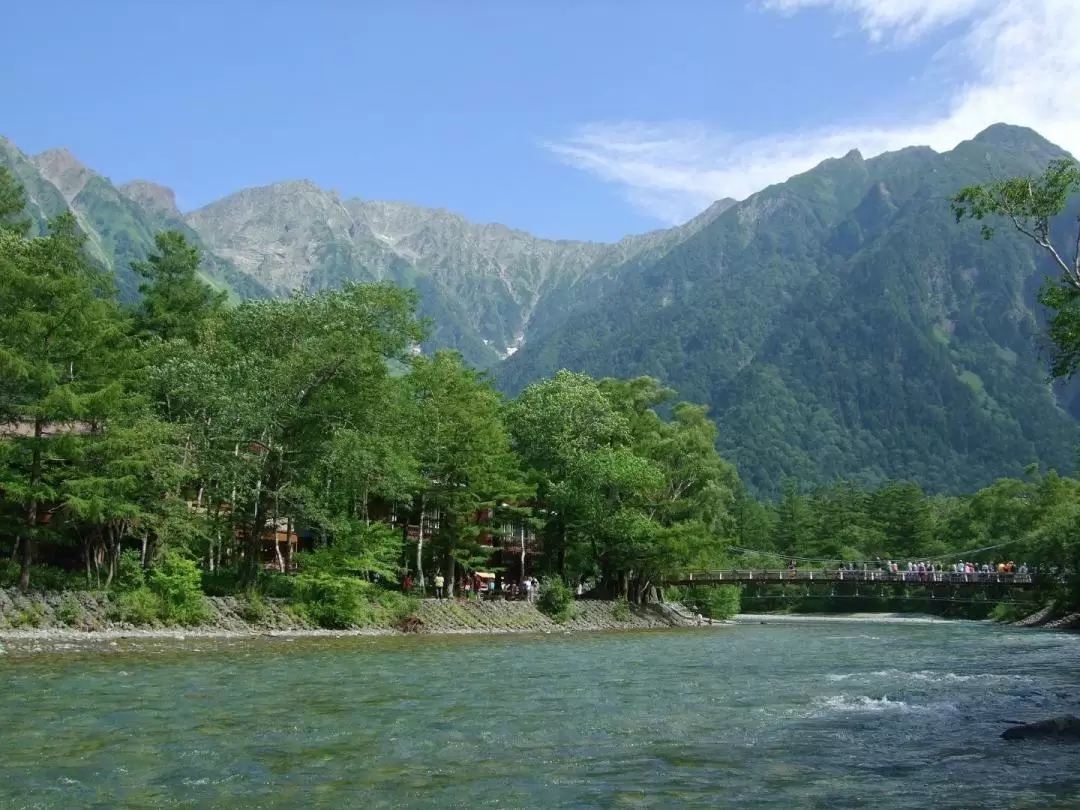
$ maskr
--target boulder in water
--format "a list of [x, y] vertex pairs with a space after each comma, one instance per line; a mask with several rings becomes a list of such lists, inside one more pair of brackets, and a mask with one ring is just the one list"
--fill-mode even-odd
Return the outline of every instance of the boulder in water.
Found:
[[1018, 724], [1006, 730], [1000, 735], [1005, 740], [1031, 739], [1046, 739], [1053, 738], [1080, 741], [1080, 719], [1074, 715], [1066, 715], [1058, 717], [1031, 723]]

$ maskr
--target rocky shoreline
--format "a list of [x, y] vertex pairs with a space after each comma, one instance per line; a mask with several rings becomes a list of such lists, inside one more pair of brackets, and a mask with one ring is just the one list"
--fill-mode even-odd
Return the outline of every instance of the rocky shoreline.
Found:
[[630, 606], [619, 602], [583, 600], [575, 604], [574, 616], [558, 623], [528, 602], [467, 602], [463, 600], [421, 600], [408, 622], [341, 630], [321, 629], [306, 622], [282, 602], [267, 599], [256, 621], [250, 620], [245, 600], [233, 597], [209, 597], [210, 619], [197, 627], [141, 627], [112, 621], [109, 595], [86, 592], [26, 594], [0, 589], [0, 649], [31, 651], [118, 642], [123, 639], [172, 640], [270, 638], [337, 638], [377, 636], [596, 632], [600, 631], [660, 629], [697, 626], [696, 616], [677, 605]]

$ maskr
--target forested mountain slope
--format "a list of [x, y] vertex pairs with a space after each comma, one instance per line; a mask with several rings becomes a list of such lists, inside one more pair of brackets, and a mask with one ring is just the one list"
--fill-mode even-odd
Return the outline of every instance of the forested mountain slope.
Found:
[[513, 393], [530, 381], [564, 367], [603, 376], [654, 375], [677, 389], [683, 398], [710, 403], [721, 430], [720, 446], [756, 491], [775, 494], [786, 475], [811, 483], [845, 475], [876, 483], [888, 478], [910, 478], [937, 490], [971, 490], [1001, 475], [1018, 474], [1029, 462], [1071, 471], [1080, 428], [1054, 397], [1038, 354], [1039, 318], [1033, 297], [1047, 268], [1031, 245], [1010, 232], [988, 244], [974, 224], [955, 225], [947, 199], [964, 185], [997, 177], [1039, 172], [1061, 151], [1029, 129], [998, 125], [944, 154], [916, 147], [865, 160], [855, 151], [737, 203], [659, 259], [650, 256], [622, 267], [600, 303], [575, 314], [544, 339], [531, 342], [496, 370], [503, 387]]
[[451, 212], [395, 202], [346, 199], [303, 179], [245, 189], [190, 213], [179, 212], [172, 190], [142, 179], [117, 186], [61, 148], [30, 157], [0, 138], [0, 164], [11, 168], [25, 188], [37, 229], [66, 208], [76, 215], [93, 257], [113, 271], [124, 300], [134, 299], [139, 281], [129, 267], [154, 250], [154, 234], [166, 229], [179, 230], [202, 251], [204, 279], [236, 298], [284, 297], [293, 292], [337, 288], [344, 282], [386, 280], [418, 291], [420, 314], [431, 318], [432, 330], [424, 349], [455, 348], [472, 364], [487, 368], [514, 352], [527, 340], [539, 340], [556, 328], [568, 312], [600, 299], [628, 260], [658, 258], [713, 220], [733, 201], [721, 201], [682, 226], [628, 237], [614, 244], [542, 239], [498, 224], [475, 224]]
[[217, 289], [227, 289], [236, 297], [264, 297], [269, 294], [257, 280], [236, 272], [229, 262], [214, 256], [184, 222], [173, 202], [171, 211], [160, 199], [162, 193], [171, 199], [171, 192], [156, 185], [159, 205], [147, 207], [138, 194], [153, 185], [141, 182], [118, 188], [106, 178], [83, 165], [67, 149], [50, 150], [32, 157], [24, 154], [11, 142], [0, 137], [0, 165], [9, 168], [24, 187], [35, 232], [41, 232], [49, 219], [67, 210], [71, 210], [88, 239], [87, 247], [92, 257], [114, 273], [122, 298], [129, 301], [136, 296], [139, 279], [131, 269], [132, 262], [143, 261], [154, 249], [154, 235], [167, 228], [180, 229], [204, 253], [203, 277]]

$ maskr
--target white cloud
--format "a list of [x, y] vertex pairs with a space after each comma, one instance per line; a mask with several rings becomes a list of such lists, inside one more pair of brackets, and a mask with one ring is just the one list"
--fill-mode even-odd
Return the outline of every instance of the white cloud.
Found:
[[868, 39], [903, 46], [931, 33], [955, 26], [955, 35], [943, 50], [957, 79], [943, 114], [921, 120], [901, 120], [882, 125], [845, 125], [811, 131], [780, 132], [746, 140], [693, 123], [648, 124], [637, 122], [587, 124], [567, 138], [546, 145], [560, 160], [623, 187], [629, 200], [642, 210], [668, 223], [681, 222], [721, 197], [741, 198], [857, 147], [866, 157], [917, 143], [945, 151], [992, 124], [1002, 121], [1031, 127], [1076, 154], [1080, 148], [1080, 0], [762, 0], [765, 9], [792, 14], [813, 7], [826, 8], [856, 22]]

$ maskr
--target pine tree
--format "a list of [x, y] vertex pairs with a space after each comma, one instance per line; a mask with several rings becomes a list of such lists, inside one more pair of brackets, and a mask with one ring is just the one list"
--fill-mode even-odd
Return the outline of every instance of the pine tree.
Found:
[[19, 587], [28, 589], [36, 542], [48, 526], [64, 480], [74, 474], [72, 463], [78, 459], [82, 445], [100, 431], [108, 415], [121, 405], [125, 392], [117, 365], [126, 340], [123, 320], [111, 295], [112, 281], [87, 259], [74, 217], [65, 214], [52, 222], [48, 237], [27, 240], [10, 232], [0, 233], [0, 419], [8, 428], [0, 464], [0, 480], [6, 502], [21, 511]]
[[138, 328], [145, 333], [156, 335], [164, 340], [181, 338], [194, 342], [204, 321], [223, 307], [227, 293], [216, 293], [198, 277], [200, 258], [198, 249], [187, 242], [183, 234], [177, 231], [165, 231], [156, 236], [155, 241], [159, 253], [132, 265], [133, 270], [147, 280], [138, 287], [142, 297], [137, 313]]

